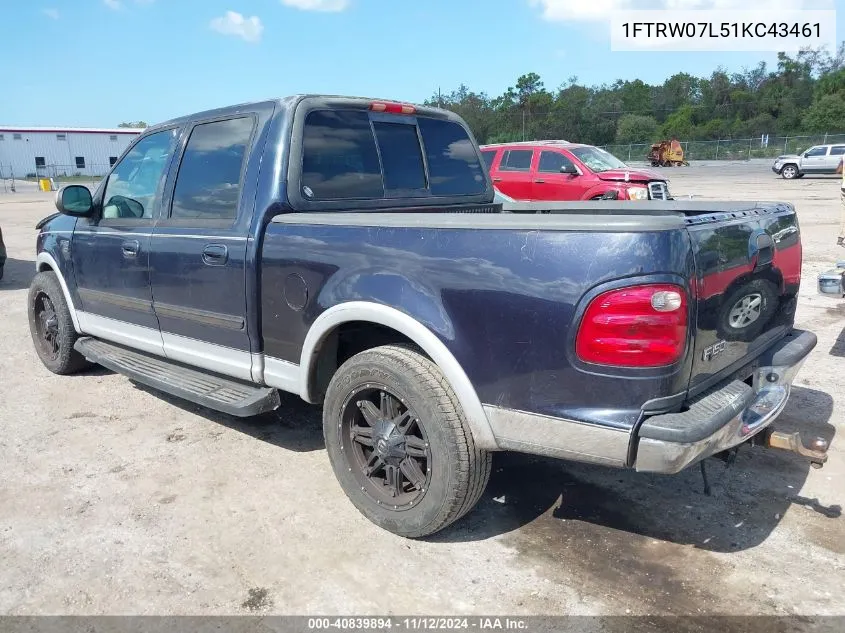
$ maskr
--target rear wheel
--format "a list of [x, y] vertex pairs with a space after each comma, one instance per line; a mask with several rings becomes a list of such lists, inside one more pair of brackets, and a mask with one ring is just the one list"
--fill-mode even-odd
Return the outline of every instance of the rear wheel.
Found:
[[31, 282], [28, 298], [28, 312], [30, 331], [36, 352], [44, 365], [52, 372], [58, 374], [68, 374], [77, 372], [90, 366], [89, 362], [73, 348], [78, 336], [74, 328], [69, 308], [56, 275], [50, 271], [37, 273]]
[[783, 166], [781, 174], [784, 179], [793, 179], [799, 176], [799, 174], [797, 166], [790, 164]]
[[414, 538], [433, 534], [459, 519], [475, 505], [483, 492], [490, 475], [491, 454], [476, 447], [457, 398], [437, 366], [422, 354], [402, 346], [383, 346], [357, 354], [340, 367], [330, 382], [324, 405], [323, 423], [326, 446], [333, 469], [345, 493], [362, 514], [380, 527], [402, 536]]

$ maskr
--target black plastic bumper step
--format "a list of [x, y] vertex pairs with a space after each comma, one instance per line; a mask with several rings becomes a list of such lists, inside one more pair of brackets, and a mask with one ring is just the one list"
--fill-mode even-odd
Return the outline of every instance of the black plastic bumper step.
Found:
[[172, 395], [221, 412], [240, 417], [252, 416], [277, 408], [280, 403], [278, 391], [272, 388], [260, 386], [221, 376], [94, 338], [85, 337], [77, 340], [74, 348], [90, 361], [124, 375], [133, 380]]

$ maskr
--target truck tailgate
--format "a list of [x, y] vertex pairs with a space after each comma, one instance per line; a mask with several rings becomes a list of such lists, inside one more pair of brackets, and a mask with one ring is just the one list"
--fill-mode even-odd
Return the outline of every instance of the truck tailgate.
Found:
[[[748, 364], [766, 348], [789, 331], [793, 323], [801, 272], [802, 250], [796, 212], [790, 204], [758, 204], [744, 208], [712, 212], [687, 212], [687, 228], [692, 242], [696, 268], [695, 291], [697, 322], [690, 382], [690, 395], [694, 396], [718, 381], [742, 369], [748, 373]], [[740, 381], [748, 376], [736, 375]]]

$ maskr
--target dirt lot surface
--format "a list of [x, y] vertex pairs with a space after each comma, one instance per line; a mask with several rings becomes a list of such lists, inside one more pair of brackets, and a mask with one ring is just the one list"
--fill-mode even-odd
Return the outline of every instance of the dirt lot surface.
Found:
[[496, 455], [493, 479], [477, 510], [456, 525], [428, 540], [408, 541], [380, 530], [363, 518], [345, 498], [331, 472], [322, 442], [319, 411], [288, 395], [278, 413], [241, 421], [157, 394], [103, 369], [72, 377], [56, 377], [42, 367], [31, 347], [25, 310], [27, 287], [34, 272], [34, 222], [53, 211], [49, 195], [25, 191], [0, 196], [0, 222], [10, 255], [0, 293], [0, 614], [523, 614], [845, 614], [845, 449], [836, 432], [845, 430], [845, 302], [816, 296], [815, 276], [845, 254], [835, 246], [839, 185], [835, 178], [808, 178], [788, 182], [775, 177], [765, 164], [732, 164], [668, 170], [672, 192], [702, 199], [786, 200], [798, 205], [805, 249], [804, 279], [796, 325], [816, 331], [820, 342], [803, 368], [779, 426], [833, 439], [829, 463], [820, 471], [788, 453], [745, 449], [731, 468], [709, 459], [713, 496], [704, 496], [698, 468], [668, 478], [509, 454]]

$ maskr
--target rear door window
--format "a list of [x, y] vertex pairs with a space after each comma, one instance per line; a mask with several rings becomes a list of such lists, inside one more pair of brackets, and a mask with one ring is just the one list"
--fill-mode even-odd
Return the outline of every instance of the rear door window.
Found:
[[830, 154], [831, 155], [845, 155], [845, 145], [838, 145], [840, 146], [835, 146], [831, 147]]
[[489, 150], [487, 151], [482, 151], [482, 156], [485, 162], [486, 166], [488, 170], [492, 169], [493, 164], [495, 160], [496, 154], [496, 150]]
[[530, 171], [533, 150], [507, 150], [504, 154], [499, 166], [499, 171]]
[[192, 131], [183, 156], [176, 181], [170, 218], [217, 220], [235, 219], [237, 214], [244, 162], [254, 126], [254, 118], [242, 117], [196, 125]]
[[431, 194], [437, 196], [464, 195], [483, 193], [486, 187], [486, 181], [476, 148], [463, 127], [456, 122], [420, 117], [418, 123], [425, 150], [429, 173]]

